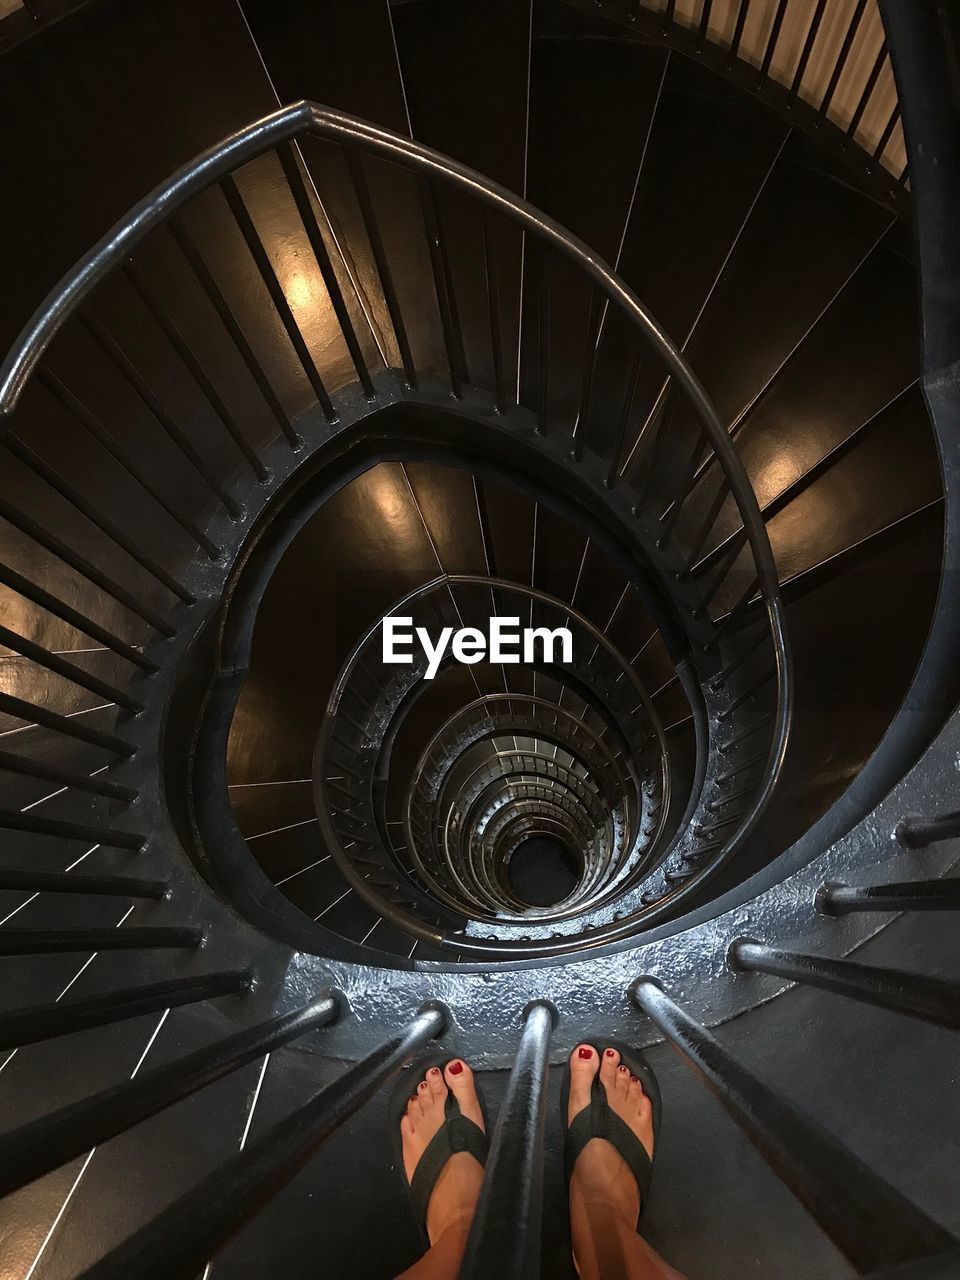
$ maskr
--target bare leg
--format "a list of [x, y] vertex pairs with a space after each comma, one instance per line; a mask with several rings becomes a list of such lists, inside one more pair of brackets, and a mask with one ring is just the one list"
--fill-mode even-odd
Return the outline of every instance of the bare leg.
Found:
[[[482, 1181], [482, 1167], [475, 1157], [466, 1152], [451, 1157], [438, 1178], [428, 1205], [427, 1228], [430, 1244], [429, 1251], [397, 1280], [456, 1280]], [[484, 1123], [470, 1067], [458, 1059], [448, 1064], [443, 1073], [434, 1067], [419, 1084], [416, 1095], [410, 1099], [401, 1127], [405, 1173], [409, 1182], [425, 1149], [444, 1121], [448, 1091], [454, 1093], [463, 1115], [484, 1129]]]
[[[577, 1160], [570, 1183], [570, 1210], [574, 1260], [582, 1280], [684, 1280], [680, 1273], [668, 1265], [635, 1230], [639, 1206], [639, 1191], [630, 1170], [612, 1145], [601, 1138], [588, 1143]], [[571, 1075], [568, 1123], [590, 1103], [591, 1091], [598, 1070], [612, 1110], [633, 1130], [649, 1154], [653, 1154], [652, 1108], [640, 1084], [620, 1062], [619, 1052], [611, 1048], [602, 1049], [599, 1059], [595, 1047], [580, 1044], [570, 1057]]]

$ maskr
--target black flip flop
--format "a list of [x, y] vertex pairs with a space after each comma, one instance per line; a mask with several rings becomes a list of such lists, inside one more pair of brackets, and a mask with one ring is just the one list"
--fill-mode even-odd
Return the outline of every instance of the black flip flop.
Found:
[[[561, 1112], [565, 1133], [564, 1156], [568, 1184], [577, 1158], [592, 1138], [606, 1139], [621, 1156], [636, 1180], [640, 1196], [640, 1211], [638, 1225], [647, 1201], [653, 1163], [642, 1144], [629, 1127], [610, 1109], [604, 1087], [600, 1084], [599, 1069], [594, 1080], [590, 1104], [577, 1115], [571, 1125], [567, 1124], [570, 1083], [569, 1058], [564, 1069], [561, 1096]], [[620, 1065], [626, 1066], [640, 1081], [644, 1091], [651, 1103], [655, 1155], [661, 1115], [661, 1095], [655, 1073], [641, 1053], [615, 1040], [604, 1039], [601, 1048], [586, 1039], [582, 1043], [591, 1045], [602, 1063], [603, 1048], [615, 1048], [620, 1053]]]
[[[415, 1215], [425, 1248], [430, 1246], [426, 1226], [426, 1217], [429, 1200], [440, 1174], [452, 1155], [462, 1152], [472, 1154], [481, 1164], [485, 1165], [489, 1147], [488, 1135], [474, 1122], [463, 1115], [452, 1091], [448, 1089], [445, 1111], [446, 1120], [423, 1152], [409, 1184], [404, 1171], [400, 1123], [409, 1100], [417, 1091], [418, 1084], [432, 1067], [444, 1068], [456, 1058], [433, 1055], [419, 1059], [403, 1071], [391, 1097], [389, 1112], [396, 1164]], [[489, 1122], [483, 1099], [475, 1080], [475, 1086], [485, 1125], [489, 1130]]]

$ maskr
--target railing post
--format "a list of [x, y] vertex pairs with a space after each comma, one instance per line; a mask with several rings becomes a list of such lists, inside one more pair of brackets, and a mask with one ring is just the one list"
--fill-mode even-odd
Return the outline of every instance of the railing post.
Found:
[[532, 1280], [539, 1275], [543, 1172], [544, 1120], [549, 1044], [558, 1017], [554, 1006], [546, 1001], [537, 1001], [528, 1007], [506, 1095], [494, 1133], [482, 1187], [458, 1280]]
[[841, 995], [938, 1025], [960, 1030], [960, 983], [944, 979], [862, 964], [851, 961], [789, 951], [762, 945], [751, 939], [740, 938], [731, 943], [727, 959], [734, 971], [766, 973]]
[[334, 1081], [242, 1149], [84, 1273], [85, 1280], [194, 1280], [217, 1249], [272, 1198], [311, 1157], [318, 1147], [425, 1044], [444, 1031], [449, 1016], [441, 1005], [423, 1006], [417, 1017]]
[[935, 1256], [957, 1248], [958, 1241], [869, 1168], [839, 1142], [777, 1092], [762, 1084], [706, 1030], [670, 999], [656, 978], [640, 977], [630, 990], [633, 1001], [646, 1013], [734, 1119], [780, 1179], [804, 1205], [832, 1241], [862, 1273]]
[[914, 818], [906, 818], [899, 823], [896, 830], [896, 838], [906, 847], [916, 849], [924, 848], [933, 843], [960, 837], [960, 811], [940, 814], [930, 819]]
[[336, 1020], [346, 1001], [335, 993], [320, 994], [311, 1004], [253, 1026], [173, 1061], [33, 1120], [0, 1136], [0, 1196], [5, 1196], [234, 1071], [257, 1058]]
[[937, 911], [960, 910], [960, 878], [946, 878], [938, 880], [912, 881], [865, 886], [850, 886], [838, 883], [823, 884], [816, 897], [816, 908], [828, 916], [862, 912]]
[[254, 979], [248, 971], [221, 971], [196, 977], [182, 978], [76, 999], [16, 1009], [0, 1015], [0, 1050], [38, 1042], [94, 1027], [103, 1026], [145, 1014], [228, 995], [239, 995], [249, 990]]

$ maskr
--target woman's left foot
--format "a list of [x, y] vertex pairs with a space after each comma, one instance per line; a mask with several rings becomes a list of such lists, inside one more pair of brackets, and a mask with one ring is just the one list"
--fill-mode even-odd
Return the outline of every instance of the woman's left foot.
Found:
[[[626, 1124], [641, 1143], [648, 1156], [652, 1159], [654, 1140], [651, 1102], [644, 1092], [641, 1082], [620, 1062], [620, 1054], [615, 1048], [606, 1047], [599, 1051], [593, 1045], [581, 1044], [574, 1049], [570, 1059], [570, 1084], [567, 1123], [571, 1123], [578, 1114], [590, 1105], [594, 1083], [598, 1076], [611, 1110]], [[639, 1191], [634, 1176], [614, 1146], [603, 1138], [588, 1141], [575, 1163], [570, 1184], [571, 1208], [579, 1201], [604, 1201], [632, 1228], [637, 1221], [640, 1205]]]
[[[446, 1119], [445, 1109], [448, 1095], [453, 1094], [463, 1115], [484, 1130], [484, 1123], [471, 1068], [460, 1059], [453, 1059], [443, 1071], [436, 1067], [429, 1070], [409, 1101], [401, 1123], [402, 1150], [406, 1177], [410, 1181], [425, 1150]], [[479, 1195], [483, 1174], [483, 1167], [474, 1156], [465, 1151], [452, 1155], [438, 1177], [428, 1204], [426, 1225], [431, 1246], [448, 1232], [462, 1234], [466, 1238]]]

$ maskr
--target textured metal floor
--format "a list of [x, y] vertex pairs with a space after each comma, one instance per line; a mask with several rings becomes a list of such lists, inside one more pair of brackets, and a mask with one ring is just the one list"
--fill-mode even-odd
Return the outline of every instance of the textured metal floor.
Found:
[[[960, 1164], [960, 1109], [942, 1104], [956, 1092], [960, 1066], [952, 1033], [811, 991], [796, 991], [723, 1027], [718, 1035], [762, 1077], [787, 1092], [874, 1168], [952, 1230], [960, 1229], [960, 1210], [954, 1187], [939, 1171]], [[752, 1149], [736, 1127], [673, 1053], [661, 1047], [651, 1055], [665, 1095], [664, 1121], [646, 1222], [647, 1238], [691, 1280], [846, 1280], [856, 1275]], [[252, 1276], [360, 1276], [386, 1280], [417, 1257], [416, 1235], [392, 1161], [386, 1126], [386, 1099], [378, 1096], [329, 1142], [320, 1161], [302, 1171], [283, 1194], [283, 1221], [299, 1228], [277, 1233], [268, 1214], [251, 1225], [215, 1262], [210, 1274], [218, 1280], [248, 1280]], [[562, 1172], [558, 1069], [552, 1069], [548, 1104], [543, 1276], [572, 1280]], [[870, 963], [896, 962], [912, 970], [960, 977], [960, 956], [945, 964], [947, 928], [931, 917], [896, 924], [862, 950], [859, 957]], [[300, 1061], [285, 1077], [269, 1073], [257, 1107], [253, 1131], [261, 1130], [318, 1082], [317, 1063], [289, 1053]], [[489, 1112], [497, 1114], [507, 1074], [493, 1071], [481, 1077]], [[912, 1136], [918, 1132], [941, 1135], [936, 1160]], [[342, 1064], [327, 1061], [319, 1069], [334, 1076]], [[908, 1092], [897, 1082], [914, 1078], [917, 1086]]]

